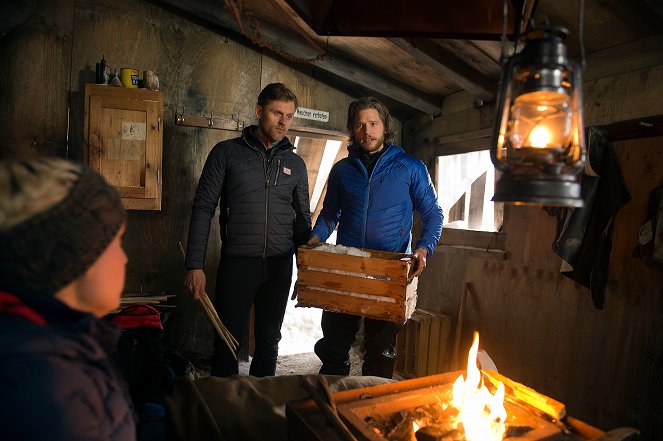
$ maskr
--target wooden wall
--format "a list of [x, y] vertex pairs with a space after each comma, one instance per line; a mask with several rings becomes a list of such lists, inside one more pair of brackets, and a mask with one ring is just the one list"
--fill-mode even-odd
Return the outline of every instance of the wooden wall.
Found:
[[[633, 255], [640, 226], [646, 221], [647, 197], [654, 187], [663, 183], [663, 136], [614, 142], [615, 147], [632, 199], [618, 214], [615, 220], [609, 278], [603, 311], [593, 307], [589, 290], [560, 274], [561, 259], [551, 249], [556, 233], [556, 221], [541, 208], [507, 205], [505, 211], [506, 261], [480, 253], [468, 254], [441, 247], [429, 261], [426, 271], [420, 279], [420, 307], [448, 314], [457, 319], [464, 283], [472, 283], [464, 314], [460, 354], [462, 361], [470, 345], [473, 329], [480, 332], [480, 346], [488, 352], [502, 373], [566, 404], [569, 414], [605, 430], [627, 426], [639, 428], [646, 440], [663, 440], [663, 272], [654, 271]], [[603, 68], [610, 64], [609, 76], [588, 64], [588, 79], [584, 85], [586, 126], [663, 114], [663, 63], [657, 54], [656, 65], [622, 66], [623, 70], [615, 72], [615, 65], [608, 62], [619, 58], [590, 58]], [[493, 122], [494, 106], [474, 109], [466, 95], [447, 99], [442, 116], [432, 121], [414, 120], [405, 124], [406, 145], [414, 145], [422, 159], [453, 152], [465, 135], [469, 147], [489, 143], [488, 134]], [[446, 139], [451, 141], [448, 149], [439, 142]]]
[[19, 26], [3, 31], [8, 32], [0, 42], [0, 64], [2, 71], [0, 78], [0, 112], [3, 116], [0, 120], [0, 157], [16, 155], [32, 151], [55, 152], [65, 156], [67, 149], [67, 132], [72, 31], [74, 0], [64, 0], [58, 3], [43, 1], [38, 5], [33, 2], [25, 2], [16, 15], [30, 17]]
[[[255, 49], [240, 37], [197, 25], [170, 11], [141, 0], [48, 1], [40, 0], [28, 20], [3, 38], [0, 59], [4, 74], [0, 76], [0, 111], [5, 116], [0, 121], [1, 157], [46, 153], [77, 159], [83, 159], [84, 84], [95, 80], [95, 65], [104, 55], [109, 66], [158, 71], [165, 100], [163, 155], [163, 200], [161, 212], [130, 211], [124, 245], [128, 255], [126, 293], [174, 294], [177, 307], [169, 325], [168, 343], [170, 347], [205, 355], [210, 353], [213, 333], [211, 325], [198, 304], [193, 302], [183, 286], [185, 272], [179, 243], [186, 244], [191, 205], [198, 179], [208, 153], [217, 142], [238, 136], [239, 132], [175, 126], [175, 112], [194, 114], [235, 115], [247, 125], [255, 123], [255, 102], [262, 87], [271, 82], [283, 81], [297, 94], [302, 107], [328, 111], [331, 119], [326, 123], [295, 118], [293, 126], [344, 132], [347, 107], [352, 97], [314, 79], [307, 66], [291, 65]], [[214, 218], [209, 238], [207, 260], [208, 292], [213, 293], [220, 246], [218, 223]], [[67, 109], [70, 121], [69, 140], [67, 144]]]

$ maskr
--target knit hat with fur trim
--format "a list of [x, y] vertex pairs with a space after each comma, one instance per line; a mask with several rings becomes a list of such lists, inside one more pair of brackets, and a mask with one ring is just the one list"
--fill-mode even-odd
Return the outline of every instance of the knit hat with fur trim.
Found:
[[80, 177], [63, 200], [52, 207], [4, 231], [0, 231], [0, 288], [7, 290], [25, 290], [52, 295], [85, 273], [95, 262], [113, 240], [126, 219], [126, 213], [117, 191], [106, 182], [98, 173], [83, 164]]

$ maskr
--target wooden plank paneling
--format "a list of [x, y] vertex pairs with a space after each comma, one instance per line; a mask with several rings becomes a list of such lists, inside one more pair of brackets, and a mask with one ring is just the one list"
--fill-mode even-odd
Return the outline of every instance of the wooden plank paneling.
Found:
[[[2, 68], [2, 80], [0, 84], [0, 115], [0, 131], [3, 141], [0, 150], [0, 158], [31, 154], [36, 152], [66, 156], [68, 152], [67, 135], [71, 48], [74, 0], [62, 0], [58, 2], [49, 2], [41, 0], [34, 4], [29, 3], [20, 7], [35, 11], [26, 21], [7, 35], [3, 33], [0, 51], [0, 64]], [[8, 18], [2, 22], [7, 25], [17, 11], [4, 11]]]
[[[356, 45], [356, 37], [329, 37], [328, 42], [329, 46], [349, 55], [356, 60], [360, 60], [377, 71], [384, 72], [384, 65], [385, 59], [389, 61], [392, 67], [385, 73], [391, 78], [402, 81], [408, 84], [416, 84], [416, 88], [431, 95], [437, 95], [443, 90], [443, 94], [452, 93], [458, 86], [437, 72], [435, 65], [419, 63], [411, 54], [387, 40], [378, 38], [362, 37], [362, 46]], [[436, 112], [426, 112], [434, 115]]]
[[[495, 98], [496, 84], [499, 78], [499, 70], [495, 71], [492, 79], [486, 76], [474, 66], [467, 64], [468, 56], [455, 49], [450, 50], [446, 44], [437, 44], [432, 40], [421, 38], [393, 38], [388, 40], [409, 54], [417, 64], [429, 65], [439, 76], [451, 81], [457, 86], [469, 92], [474, 96], [489, 102]], [[485, 57], [482, 53], [478, 52], [474, 55], [481, 57], [483, 62]], [[455, 42], [456, 47], [462, 47], [462, 42]]]
[[[587, 56], [586, 69], [583, 73], [583, 80], [585, 81], [614, 76], [629, 72], [641, 70], [663, 64], [663, 51], [660, 50], [663, 43], [663, 33], [633, 41], [596, 52]], [[614, 60], [619, 60], [618, 64]]]
[[[613, 247], [624, 252], [615, 254], [611, 261], [611, 267], [615, 272], [611, 274], [611, 280], [627, 286], [638, 286], [645, 287], [661, 280], [655, 270], [643, 265], [642, 260], [635, 257], [631, 252], [637, 245], [637, 233], [647, 219], [648, 197], [651, 191], [663, 182], [663, 136], [651, 138], [620, 141], [613, 144], [627, 185], [632, 198], [618, 213], [615, 221], [615, 231], [613, 235]], [[634, 301], [645, 292], [637, 288], [633, 293]]]
[[[583, 43], [588, 54], [604, 48], [614, 47], [624, 42], [634, 41], [661, 31], [661, 15], [650, 2], [646, 1], [625, 2], [617, 0], [608, 0], [604, 1], [590, 1], [586, 3], [584, 15], [585, 19], [584, 23], [585, 29]], [[571, 57], [579, 57], [580, 47], [579, 36], [579, 2], [566, 3], [558, 2], [542, 2], [537, 5], [536, 17], [546, 17], [550, 24], [563, 23], [570, 32], [567, 45]]]
[[626, 73], [611, 77], [585, 82], [583, 86], [584, 92], [585, 111], [584, 118], [585, 126], [607, 124], [612, 122], [628, 120], [646, 116], [659, 115], [663, 113], [663, 88], [659, 86], [663, 81], [663, 64], [655, 67], [639, 71]]

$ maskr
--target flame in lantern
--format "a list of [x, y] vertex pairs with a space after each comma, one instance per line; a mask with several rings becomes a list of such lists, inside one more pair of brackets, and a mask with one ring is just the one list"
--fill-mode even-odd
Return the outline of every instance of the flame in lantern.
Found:
[[452, 404], [460, 410], [459, 417], [463, 423], [466, 441], [501, 441], [506, 429], [506, 411], [503, 405], [505, 392], [504, 385], [500, 382], [494, 395], [482, 384], [480, 371], [477, 367], [477, 356], [479, 341], [479, 334], [475, 331], [473, 344], [468, 354], [467, 379], [460, 375], [454, 383]]

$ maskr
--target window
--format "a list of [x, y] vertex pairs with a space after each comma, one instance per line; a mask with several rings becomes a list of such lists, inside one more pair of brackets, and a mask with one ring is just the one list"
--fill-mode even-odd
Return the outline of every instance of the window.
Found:
[[[310, 199], [310, 210], [315, 213], [319, 203], [321, 203], [323, 192], [326, 186], [327, 180], [332, 167], [334, 164], [342, 143], [340, 140], [330, 140], [325, 140], [324, 152], [318, 168], [315, 184], [311, 191], [312, 193]], [[297, 137], [297, 141], [302, 138]]]
[[[289, 134], [291, 141], [295, 147], [295, 152], [304, 159], [308, 172], [310, 207], [312, 224], [314, 225], [321, 210], [326, 192], [328, 176], [333, 165], [348, 154], [347, 150], [348, 140], [347, 136], [326, 131], [314, 132], [304, 132], [300, 129], [290, 130]], [[326, 242], [335, 243], [335, 231]]]
[[444, 227], [462, 229], [494, 232], [501, 229], [504, 207], [503, 203], [493, 203], [491, 199], [494, 193], [495, 170], [490, 158], [490, 152], [487, 150], [466, 153], [438, 156], [436, 163], [436, 187], [440, 204], [445, 214]]

